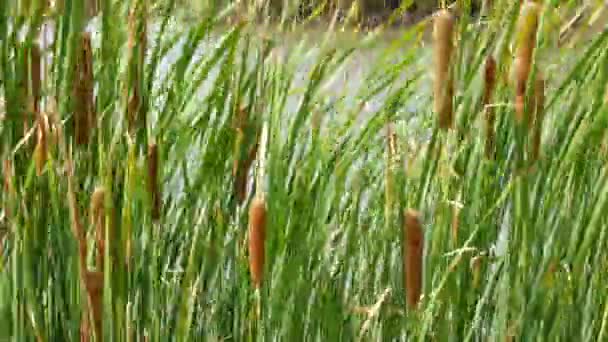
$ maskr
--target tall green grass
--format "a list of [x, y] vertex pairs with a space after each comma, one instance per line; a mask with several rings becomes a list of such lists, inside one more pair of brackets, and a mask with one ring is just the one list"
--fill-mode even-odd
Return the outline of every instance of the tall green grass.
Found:
[[[20, 17], [12, 2], [0, 1], [0, 96], [3, 103], [0, 122], [1, 187], [0, 208], [0, 340], [70, 341], [97, 335], [93, 325], [95, 300], [85, 286], [100, 286], [102, 323], [98, 339], [117, 341], [216, 340], [528, 340], [605, 340], [608, 327], [608, 229], [608, 147], [605, 134], [608, 127], [608, 32], [606, 28], [576, 49], [555, 50], [544, 26], [554, 2], [545, 2], [540, 14], [530, 82], [541, 72], [546, 80], [543, 129], [539, 157], [533, 158], [530, 138], [515, 118], [515, 83], [511, 76], [519, 9], [518, 1], [496, 1], [482, 29], [463, 15], [457, 21], [450, 69], [454, 82], [454, 128], [440, 131], [433, 108], [433, 62], [419, 26], [404, 31], [399, 39], [381, 48], [379, 58], [366, 63], [362, 83], [336, 90], [335, 85], [366, 45], [383, 38], [374, 35], [354, 47], [342, 48], [332, 42], [332, 34], [282, 46], [243, 23], [228, 27], [217, 25], [228, 12], [210, 12], [189, 26], [179, 21], [173, 0], [148, 8], [143, 0], [121, 1], [104, 0], [93, 27], [90, 63], [83, 63], [82, 31], [90, 28], [80, 1], [66, 1], [63, 11], [44, 10], [36, 4]], [[424, 237], [421, 297], [416, 307], [409, 306], [403, 266], [407, 250], [404, 214], [418, 211]], [[263, 277], [258, 290], [249, 272], [249, 207], [256, 193], [264, 198], [266, 208]], [[43, 72], [37, 94], [32, 50], [43, 24], [53, 24], [52, 45], [41, 45]], [[491, 97], [484, 95], [485, 62], [491, 55], [496, 61], [495, 88]], [[77, 143], [75, 122], [83, 112], [82, 100], [89, 107], [88, 141]], [[487, 108], [494, 112], [494, 158], [486, 154]], [[91, 65], [93, 87], [83, 86], [82, 76]], [[75, 94], [93, 88], [94, 103]], [[103, 275], [103, 282], [86, 283], [86, 274]], [[40, 141], [47, 143], [44, 158], [36, 155]], [[247, 186], [237, 183], [244, 173]]]

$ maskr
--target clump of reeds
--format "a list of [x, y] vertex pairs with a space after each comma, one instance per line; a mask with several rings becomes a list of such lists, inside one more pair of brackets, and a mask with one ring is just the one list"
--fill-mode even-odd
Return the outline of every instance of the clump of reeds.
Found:
[[128, 128], [130, 132], [134, 132], [137, 128], [143, 126], [146, 122], [143, 93], [144, 89], [144, 63], [147, 46], [147, 6], [146, 1], [134, 1], [129, 13], [128, 24], [129, 34], [128, 39], [129, 61], [129, 80], [126, 91], [127, 97], [127, 116]]
[[455, 17], [448, 9], [441, 9], [434, 19], [434, 29], [433, 33], [434, 41], [434, 61], [435, 65], [434, 96], [434, 109], [438, 117], [438, 121], [439, 127], [445, 130], [451, 128], [454, 122], [453, 103], [454, 87], [451, 66], [451, 60], [454, 48], [454, 37]]
[[415, 210], [411, 209], [407, 209], [404, 214], [404, 258], [403, 262], [404, 272], [404, 280], [406, 292], [407, 303], [408, 307], [413, 309], [417, 308], [421, 297], [422, 289], [423, 261], [423, 250], [424, 240], [421, 222], [419, 213]]
[[73, 93], [74, 99], [74, 128], [75, 140], [77, 145], [86, 145], [89, 141], [94, 124], [95, 109], [94, 98], [94, 88], [93, 59], [91, 43], [91, 36], [89, 32], [84, 32], [80, 38], [78, 53], [76, 59], [76, 67], [74, 73]]
[[492, 98], [496, 85], [497, 75], [497, 67], [496, 62], [493, 56], [488, 56], [485, 63], [484, 72], [484, 86], [483, 103], [485, 114], [485, 124], [486, 122], [485, 131], [486, 135], [485, 154], [487, 159], [493, 159], [495, 156], [495, 112], [493, 106], [491, 106]]
[[517, 123], [520, 124], [524, 122], [525, 112], [525, 100], [527, 83], [532, 69], [533, 61], [532, 61], [534, 49], [536, 45], [536, 37], [538, 26], [539, 5], [533, 2], [528, 1], [522, 5], [517, 27], [517, 39], [514, 66], [515, 72], [516, 94], [515, 102], [516, 116]]
[[265, 235], [267, 212], [265, 200], [260, 196], [256, 196], [251, 204], [249, 212], [249, 263], [252, 280], [255, 287], [259, 289], [262, 285], [264, 273], [265, 249]]
[[154, 141], [148, 145], [147, 159], [148, 173], [148, 193], [150, 197], [151, 213], [151, 217], [153, 221], [157, 221], [160, 219], [161, 211], [161, 195], [159, 187], [159, 179], [158, 175], [159, 171], [158, 150], [158, 146]]
[[542, 125], [544, 118], [545, 90], [545, 81], [541, 73], [537, 73], [537, 79], [535, 80], [534, 99], [534, 113], [535, 111], [534, 120], [534, 125], [532, 141], [532, 160], [538, 160], [540, 153], [541, 142], [542, 134]]

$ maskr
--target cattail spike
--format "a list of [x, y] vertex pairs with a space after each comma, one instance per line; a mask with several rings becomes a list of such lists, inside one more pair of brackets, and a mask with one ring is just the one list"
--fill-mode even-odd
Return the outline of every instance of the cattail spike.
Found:
[[249, 262], [252, 281], [255, 287], [259, 289], [261, 287], [263, 280], [264, 265], [265, 257], [265, 242], [266, 216], [267, 214], [265, 201], [261, 198], [255, 198], [251, 204], [249, 212]]
[[484, 82], [484, 87], [483, 104], [485, 112], [486, 126], [486, 137], [485, 154], [487, 159], [494, 159], [495, 153], [495, 115], [494, 108], [491, 106], [492, 98], [496, 84], [496, 79], [497, 67], [496, 62], [493, 56], [488, 56], [485, 63]]
[[97, 266], [99, 270], [103, 270], [104, 266], [105, 244], [105, 189], [102, 187], [97, 187], [94, 191], [91, 197], [91, 205], [90, 212], [91, 224], [95, 229], [98, 250], [97, 257]]
[[422, 290], [423, 255], [424, 237], [419, 213], [411, 209], [407, 209], [404, 215], [404, 242], [405, 240], [404, 252], [405, 256], [404, 261], [404, 280], [406, 287], [407, 304], [410, 309], [417, 309], [421, 296]]
[[103, 271], [86, 271], [85, 278], [86, 289], [87, 293], [90, 311], [90, 315], [83, 320], [81, 341], [93, 341], [91, 331], [91, 326], [89, 317], [92, 318], [93, 322], [92, 326], [94, 330], [96, 341], [103, 341], [102, 329], [103, 327], [103, 298], [104, 276]]
[[472, 278], [473, 288], [476, 289], [478, 288], [480, 280], [480, 276], [482, 263], [482, 257], [481, 255], [477, 255], [471, 259], [471, 263], [470, 264], [472, 271]]
[[451, 73], [451, 59], [453, 51], [455, 18], [449, 10], [441, 9], [434, 20], [434, 29], [433, 34], [435, 46], [434, 47], [435, 70], [434, 91], [434, 109], [438, 117], [439, 128], [446, 129], [452, 128], [454, 119], [453, 108], [453, 79]]
[[541, 142], [542, 134], [542, 125], [544, 118], [545, 90], [545, 81], [539, 72], [535, 84], [534, 100], [535, 106], [535, 120], [533, 137], [533, 141], [532, 160], [538, 160], [540, 153]]
[[38, 115], [37, 126], [37, 142], [36, 147], [34, 151], [34, 159], [36, 167], [37, 176], [41, 175], [48, 156], [48, 138], [49, 126], [48, 119], [47, 115], [42, 113]]
[[153, 142], [148, 145], [148, 153], [147, 157], [148, 161], [148, 191], [150, 198], [151, 212], [151, 216], [153, 221], [157, 221], [160, 219], [161, 211], [161, 196], [159, 186], [159, 179], [158, 175], [159, 169], [158, 152], [158, 148], [157, 143]]
[[31, 59], [30, 72], [31, 70], [31, 93], [33, 104], [33, 108], [36, 113], [39, 113], [40, 109], [41, 87], [41, 54], [40, 49], [38, 44], [33, 44], [30, 51]]
[[145, 55], [147, 47], [147, 1], [135, 0], [130, 10], [128, 19], [129, 35], [128, 41], [130, 78], [127, 93], [128, 98], [127, 111], [127, 118], [129, 131], [133, 132], [138, 128], [146, 124], [143, 82], [144, 82], [144, 67]]
[[88, 143], [94, 123], [94, 109], [95, 111], [94, 95], [93, 60], [91, 42], [91, 36], [89, 32], [84, 32], [81, 37], [79, 49], [79, 53], [77, 57], [76, 67], [73, 88], [75, 105], [74, 112], [74, 122], [75, 128], [76, 144], [80, 145], [84, 145]]
[[515, 59], [514, 65], [515, 69], [516, 95], [516, 121], [520, 124], [524, 122], [525, 112], [525, 105], [526, 87], [530, 73], [531, 73], [533, 52], [536, 44], [536, 37], [538, 26], [539, 5], [533, 2], [527, 2], [522, 5], [519, 19], [517, 25], [518, 32], [517, 37]]
[[460, 208], [458, 204], [454, 204], [452, 207], [452, 220], [451, 224], [452, 228], [452, 239], [454, 246], [456, 246], [458, 242], [459, 231], [460, 225]]

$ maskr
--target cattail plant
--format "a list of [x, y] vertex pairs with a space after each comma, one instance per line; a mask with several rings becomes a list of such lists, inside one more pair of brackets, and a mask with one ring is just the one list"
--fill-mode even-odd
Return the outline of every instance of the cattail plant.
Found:
[[525, 100], [527, 83], [530, 75], [533, 63], [532, 59], [534, 50], [536, 43], [536, 37], [538, 26], [539, 5], [533, 2], [526, 2], [522, 5], [517, 27], [517, 39], [514, 66], [515, 72], [516, 94], [515, 102], [516, 116], [516, 122], [522, 125], [525, 115]]
[[435, 69], [434, 92], [434, 109], [438, 117], [438, 123], [440, 128], [446, 130], [452, 127], [454, 122], [453, 103], [454, 88], [451, 67], [451, 60], [453, 52], [455, 19], [453, 14], [448, 9], [441, 9], [435, 18], [433, 35], [434, 39], [434, 57]]
[[30, 88], [31, 92], [31, 96], [30, 100], [33, 101], [32, 105], [34, 112], [39, 113], [40, 111], [41, 87], [41, 79], [42, 81], [41, 72], [42, 72], [41, 65], [41, 54], [39, 45], [36, 43], [34, 43], [29, 50], [30, 54], [30, 66], [31, 84]]
[[540, 153], [541, 142], [542, 134], [542, 125], [544, 117], [545, 89], [545, 82], [542, 75], [538, 72], [537, 77], [535, 82], [534, 97], [535, 113], [534, 118], [535, 118], [533, 134], [532, 141], [532, 160], [538, 160]]
[[[15, 190], [13, 184], [12, 184], [14, 172], [12, 168], [12, 161], [6, 158], [3, 162], [3, 176], [4, 180], [2, 196], [0, 198], [5, 203], [2, 203], [6, 219], [9, 220], [12, 218], [12, 210], [10, 204], [11, 199], [15, 194]], [[0, 256], [3, 253], [5, 230], [2, 229], [2, 222], [0, 219]]]
[[456, 203], [455, 202], [452, 206], [452, 220], [451, 224], [452, 232], [452, 239], [454, 246], [456, 246], [458, 242], [459, 231], [460, 225], [460, 204]]
[[[23, 43], [18, 45], [22, 47], [22, 61], [20, 87], [21, 97], [23, 100], [23, 122], [24, 136], [27, 136], [30, 126], [32, 113], [36, 112], [38, 108], [37, 99], [39, 98], [40, 84], [40, 54], [36, 44], [29, 46]], [[38, 67], [36, 70], [36, 64]]]
[[95, 230], [97, 246], [97, 264], [98, 270], [103, 270], [104, 266], [105, 244], [105, 189], [100, 186], [95, 189], [91, 197], [90, 210], [90, 214], [91, 224]]
[[84, 32], [81, 37], [78, 53], [76, 60], [76, 69], [74, 75], [73, 91], [74, 101], [74, 128], [76, 144], [80, 145], [84, 145], [88, 143], [94, 123], [94, 89], [93, 66], [93, 60], [91, 44], [91, 36], [89, 32]]
[[260, 196], [256, 196], [250, 205], [249, 216], [249, 263], [252, 280], [255, 287], [259, 289], [262, 285], [263, 279], [265, 252], [265, 239], [266, 219], [267, 212], [265, 200]]
[[157, 221], [160, 219], [161, 211], [161, 195], [159, 187], [159, 179], [158, 175], [159, 171], [158, 150], [158, 146], [155, 142], [151, 142], [148, 146], [147, 160], [148, 172], [148, 193], [150, 197], [151, 213], [151, 217], [153, 221]]
[[472, 273], [472, 284], [474, 289], [477, 289], [479, 285], [480, 280], [483, 257], [482, 255], [477, 255], [471, 259], [470, 265]]
[[258, 151], [260, 134], [256, 132], [255, 136], [253, 146], [249, 146], [250, 136], [248, 135], [255, 134], [248, 130], [248, 113], [246, 109], [240, 108], [237, 112], [235, 126], [236, 132], [236, 136], [234, 148], [234, 156], [232, 173], [234, 181], [234, 194], [238, 202], [241, 203], [245, 200], [246, 196], [247, 176], [248, 178], [249, 171], [256, 157]]
[[78, 205], [74, 188], [74, 180], [73, 163], [69, 155], [66, 164], [68, 179], [68, 203], [70, 210], [72, 231], [77, 243], [79, 252], [78, 254], [81, 288], [83, 299], [83, 312], [86, 316], [83, 318], [81, 326], [81, 341], [90, 341], [91, 331], [91, 326], [89, 317], [93, 317], [94, 329], [98, 341], [101, 340], [102, 299], [103, 279], [103, 272], [99, 271], [93, 272], [88, 270], [86, 264], [87, 250], [87, 246], [85, 230], [81, 222]]
[[421, 222], [419, 213], [412, 209], [407, 209], [404, 214], [404, 258], [403, 262], [404, 272], [404, 280], [408, 307], [412, 309], [417, 309], [421, 297], [422, 289], [423, 263], [423, 250], [424, 240]]
[[396, 135], [393, 128], [392, 124], [387, 125], [387, 161], [385, 177], [385, 219], [387, 224], [390, 224], [392, 220], [392, 213], [394, 201], [394, 175], [395, 159], [397, 156], [397, 148]]
[[127, 99], [127, 119], [129, 132], [134, 132], [138, 127], [145, 126], [146, 120], [144, 93], [144, 62], [147, 45], [147, 1], [139, 0], [134, 1], [129, 13], [128, 23], [129, 31], [128, 42], [129, 60], [128, 64], [129, 72], [128, 76], [129, 80], [126, 91]]
[[48, 117], [45, 113], [39, 113], [37, 121], [37, 142], [36, 147], [34, 151], [34, 158], [36, 169], [37, 174], [39, 177], [42, 173], [43, 168], [46, 163], [48, 154], [48, 133], [50, 129]]
[[94, 330], [96, 341], [103, 341], [102, 329], [103, 327], [103, 298], [104, 276], [103, 271], [86, 271], [86, 289], [90, 306], [91, 318], [86, 318], [83, 320], [81, 341], [92, 341], [91, 327], [90, 321], [92, 318], [92, 326]]
[[491, 106], [492, 98], [496, 85], [497, 69], [496, 62], [493, 56], [489, 55], [486, 60], [484, 71], [484, 86], [483, 103], [485, 114], [485, 131], [486, 135], [485, 154], [487, 159], [493, 159], [495, 155], [495, 114], [493, 106]]

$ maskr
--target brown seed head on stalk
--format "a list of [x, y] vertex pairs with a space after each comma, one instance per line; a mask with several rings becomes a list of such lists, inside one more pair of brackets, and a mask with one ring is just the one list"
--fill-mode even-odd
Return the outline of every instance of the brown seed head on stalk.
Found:
[[47, 160], [48, 154], [48, 133], [50, 129], [49, 124], [48, 117], [45, 113], [41, 113], [38, 115], [37, 126], [37, 142], [36, 147], [34, 151], [34, 160], [35, 162], [37, 175], [40, 176], [45, 165]]
[[73, 87], [74, 105], [74, 122], [75, 128], [76, 144], [80, 145], [84, 145], [88, 143], [95, 120], [94, 115], [95, 106], [94, 99], [93, 57], [92, 55], [91, 36], [89, 32], [84, 32], [81, 37], [77, 58]]
[[250, 169], [257, 155], [258, 147], [259, 149], [260, 132], [256, 133], [253, 146], [249, 147], [247, 143], [248, 140], [246, 134], [248, 123], [247, 124], [248, 113], [246, 109], [240, 108], [237, 113], [234, 124], [236, 131], [236, 137], [234, 149], [234, 156], [232, 173], [234, 180], [234, 193], [239, 203], [241, 203], [245, 200], [246, 196], [247, 177]]
[[98, 250], [97, 257], [97, 266], [99, 270], [103, 270], [104, 266], [105, 244], [105, 189], [100, 186], [95, 189], [91, 197], [90, 212], [91, 224], [95, 229]]
[[460, 209], [459, 204], [454, 204], [452, 207], [452, 220], [451, 224], [452, 228], [452, 240], [455, 246], [458, 242], [459, 229], [460, 225]]
[[144, 64], [147, 45], [147, 2], [142, 0], [135, 0], [130, 10], [128, 19], [129, 35], [128, 43], [129, 53], [129, 58], [130, 80], [127, 91], [128, 99], [127, 112], [127, 116], [129, 131], [133, 132], [146, 122], [145, 111], [143, 97]]
[[422, 289], [423, 253], [424, 238], [419, 213], [412, 209], [407, 209], [404, 214], [404, 240], [405, 242], [404, 249], [405, 258], [404, 263], [406, 292], [408, 308], [417, 309], [421, 297]]
[[495, 89], [497, 76], [496, 77], [497, 67], [494, 57], [490, 55], [486, 60], [484, 74], [484, 88], [483, 103], [485, 112], [486, 126], [486, 137], [485, 154], [487, 159], [493, 159], [495, 154], [495, 114], [494, 109], [491, 105], [493, 93]]
[[394, 197], [394, 170], [397, 163], [398, 152], [397, 151], [397, 139], [392, 122], [387, 125], [387, 161], [385, 176], [385, 216], [386, 222], [391, 222], [393, 209]]
[[434, 60], [435, 66], [434, 95], [434, 109], [438, 117], [438, 123], [440, 128], [445, 129], [452, 128], [454, 119], [453, 108], [453, 79], [451, 73], [451, 59], [454, 47], [454, 35], [455, 17], [449, 10], [441, 9], [434, 19], [434, 29], [433, 33], [434, 43]]
[[41, 85], [41, 55], [40, 48], [38, 44], [33, 44], [30, 50], [31, 60], [30, 68], [31, 72], [31, 96], [32, 98], [34, 111], [37, 113], [40, 111]]
[[255, 287], [259, 289], [262, 286], [263, 278], [265, 251], [265, 233], [267, 218], [266, 204], [264, 199], [256, 197], [251, 204], [249, 212], [249, 263], [252, 280]]
[[[10, 198], [16, 194], [15, 189], [12, 182], [13, 181], [14, 171], [12, 167], [12, 163], [10, 159], [5, 159], [3, 162], [4, 187], [3, 195], [7, 198]], [[6, 205], [5, 211], [7, 218], [11, 218], [11, 214], [10, 207]]]
[[97, 342], [103, 340], [102, 332], [103, 324], [103, 297], [104, 275], [103, 271], [86, 271], [85, 276], [85, 281], [90, 311], [91, 315], [83, 319], [81, 330], [81, 341], [93, 341], [91, 331], [90, 319], [88, 318], [92, 316], [93, 322], [93, 326]]
[[521, 124], [524, 120], [524, 109], [527, 82], [531, 72], [533, 52], [536, 44], [536, 36], [538, 28], [538, 17], [540, 8], [539, 5], [533, 2], [526, 2], [522, 5], [517, 27], [517, 39], [514, 65], [515, 69], [516, 95], [516, 121]]
[[473, 286], [474, 288], [478, 288], [479, 284], [483, 255], [477, 255], [471, 259], [470, 267], [471, 267], [473, 279], [472, 280]]
[[23, 116], [23, 122], [24, 136], [27, 136], [29, 130], [30, 122], [30, 114], [34, 111], [33, 100], [31, 96], [30, 79], [31, 70], [30, 69], [29, 61], [31, 54], [31, 49], [22, 43], [18, 43], [17, 47], [21, 47], [23, 52], [23, 56], [21, 68], [21, 77], [18, 84], [21, 99], [25, 102], [21, 103], [23, 110], [22, 114]]
[[545, 81], [543, 78], [542, 74], [538, 73], [537, 78], [535, 82], [534, 101], [535, 109], [535, 119], [533, 135], [533, 141], [532, 160], [537, 161], [540, 155], [540, 151], [542, 135], [542, 125], [544, 118], [545, 92]]
[[151, 217], [153, 221], [157, 221], [160, 219], [161, 211], [161, 196], [159, 186], [159, 179], [158, 175], [159, 171], [158, 150], [158, 146], [154, 141], [148, 145], [147, 161], [148, 163], [148, 192], [150, 197], [151, 211]]

